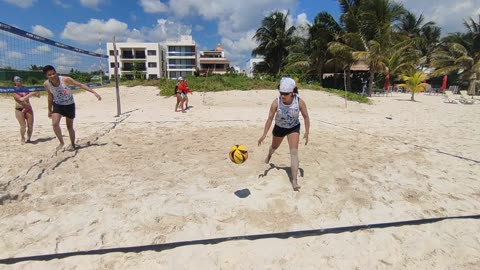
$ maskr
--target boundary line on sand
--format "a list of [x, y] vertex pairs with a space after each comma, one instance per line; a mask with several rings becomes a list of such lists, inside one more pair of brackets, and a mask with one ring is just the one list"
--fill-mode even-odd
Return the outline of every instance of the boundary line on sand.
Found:
[[71, 252], [59, 253], [0, 259], [0, 264], [15, 264], [20, 262], [35, 261], [47, 261], [55, 259], [61, 259], [76, 256], [99, 255], [118, 252], [123, 253], [127, 253], [132, 252], [137, 253], [147, 251], [156, 251], [158, 252], [184, 246], [199, 245], [212, 245], [230, 241], [247, 240], [256, 240], [274, 238], [284, 239], [291, 238], [299, 238], [329, 234], [338, 234], [348, 232], [352, 232], [369, 229], [379, 229], [406, 226], [411, 226], [435, 223], [446, 220], [463, 219], [480, 219], [480, 214], [478, 215], [473, 215], [433, 218], [391, 222], [359, 225], [308, 230], [274, 233], [261, 234], [238, 236], [215, 238], [196, 240], [175, 242], [159, 244], [123, 247]]
[[353, 131], [375, 137], [380, 138], [386, 139], [390, 139], [403, 143], [403, 144], [412, 145], [416, 147], [428, 150], [434, 151], [440, 154], [442, 154], [460, 159], [473, 162], [479, 164], [480, 164], [480, 160], [477, 160], [457, 155], [442, 151], [436, 148], [414, 144], [415, 143], [409, 143], [403, 142], [400, 140], [394, 137], [390, 136], [386, 137], [380, 136], [370, 133], [352, 128], [342, 126], [332, 123], [321, 120], [317, 120], [322, 123], [323, 123], [337, 127]]

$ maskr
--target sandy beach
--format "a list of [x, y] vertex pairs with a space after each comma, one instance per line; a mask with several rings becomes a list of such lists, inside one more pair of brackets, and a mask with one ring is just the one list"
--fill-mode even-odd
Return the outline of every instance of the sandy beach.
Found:
[[[174, 112], [175, 98], [159, 96], [156, 87], [121, 87], [122, 114], [117, 118], [115, 88], [97, 89], [103, 100], [99, 102], [88, 92], [75, 95], [77, 110], [75, 125], [79, 150], [55, 152], [57, 144], [47, 113], [47, 97], [31, 98], [36, 118], [32, 144], [20, 145], [19, 127], [14, 115], [14, 98], [0, 98], [0, 259], [47, 254], [156, 244], [224, 237], [296, 231], [442, 217], [480, 214], [480, 101], [473, 105], [444, 103], [441, 96], [416, 94], [416, 102], [409, 102], [410, 94], [395, 93], [390, 97], [372, 97], [373, 104], [346, 103], [341, 97], [318, 91], [300, 90], [300, 96], [306, 100], [311, 120], [309, 144], [304, 146], [302, 121], [300, 148], [300, 192], [294, 192], [289, 182], [290, 157], [286, 140], [267, 164], [263, 163], [272, 137], [270, 132], [264, 145], [257, 146], [271, 103], [278, 94], [273, 90], [196, 93], [190, 96], [188, 113]], [[230, 241], [212, 245], [189, 245], [159, 252], [153, 251], [76, 256], [48, 261], [27, 261], [8, 266], [0, 264], [0, 269], [385, 269], [480, 269], [480, 219], [456, 219], [421, 225], [383, 228], [297, 238]], [[249, 150], [249, 160], [237, 166], [228, 159], [228, 150], [234, 144], [244, 144]], [[251, 196], [238, 198], [233, 192], [248, 188]], [[69, 142], [65, 122], [61, 121], [65, 140]]]

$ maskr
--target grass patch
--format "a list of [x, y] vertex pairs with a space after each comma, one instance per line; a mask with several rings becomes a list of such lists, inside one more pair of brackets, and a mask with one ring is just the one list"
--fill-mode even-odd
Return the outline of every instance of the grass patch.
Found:
[[[195, 92], [210, 92], [234, 90], [245, 90], [278, 89], [279, 78], [270, 77], [262, 79], [256, 78], [251, 78], [240, 75], [213, 75], [208, 77], [201, 77], [187, 76], [188, 84], [190, 89]], [[128, 87], [141, 86], [154, 86], [158, 87], [162, 96], [173, 96], [175, 87], [177, 81], [173, 79], [167, 79], [163, 78], [158, 80], [134, 80], [120, 81], [120, 85]], [[309, 84], [301, 82], [297, 84], [301, 94], [302, 89], [307, 89], [319, 91], [325, 91], [339, 96], [343, 98], [345, 94], [344, 90], [333, 89], [329, 88], [324, 88], [314, 82]], [[347, 92], [347, 100], [354, 101], [361, 103], [370, 103], [370, 100], [366, 97], [351, 92]], [[102, 86], [104, 87], [115, 87], [114, 79], [107, 85]], [[12, 85], [12, 82], [0, 82], [0, 86]], [[0, 94], [0, 98], [6, 97], [11, 98], [11, 94]], [[41, 91], [41, 96], [46, 95], [46, 91]], [[84, 90], [73, 90], [75, 94]]]
[[[347, 92], [346, 96], [347, 100], [354, 101], [361, 103], [364, 103], [371, 104], [370, 100], [368, 97], [356, 94], [351, 92]], [[345, 98], [345, 91], [343, 90], [328, 88], [323, 88], [323, 91], [325, 91], [339, 96]]]

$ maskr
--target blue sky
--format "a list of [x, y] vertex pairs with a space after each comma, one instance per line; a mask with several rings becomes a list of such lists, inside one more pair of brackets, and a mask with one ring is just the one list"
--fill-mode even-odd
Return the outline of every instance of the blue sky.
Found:
[[[215, 1], [201, 0], [127, 0], [120, 1], [104, 0], [0, 0], [0, 21], [51, 39], [86, 50], [99, 51], [99, 39], [110, 42], [115, 34], [117, 41], [160, 42], [176, 38], [180, 35], [191, 34], [199, 49], [214, 49], [217, 43], [221, 43], [232, 63], [244, 68], [252, 50], [256, 45], [252, 37], [264, 17], [273, 11], [290, 11], [290, 24], [295, 25], [310, 23], [319, 12], [326, 11], [338, 18], [339, 8], [336, 0], [219, 0]], [[429, 20], [434, 20], [447, 31], [463, 31], [461, 23], [464, 18], [480, 14], [480, 0], [464, 0], [460, 2], [456, 0], [398, 0], [414, 12], [421, 13]]]

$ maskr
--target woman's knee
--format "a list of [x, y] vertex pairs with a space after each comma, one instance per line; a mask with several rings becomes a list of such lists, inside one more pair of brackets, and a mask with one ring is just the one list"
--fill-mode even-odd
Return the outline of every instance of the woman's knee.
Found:
[[60, 126], [60, 121], [52, 121], [52, 124], [53, 128], [59, 128]]

